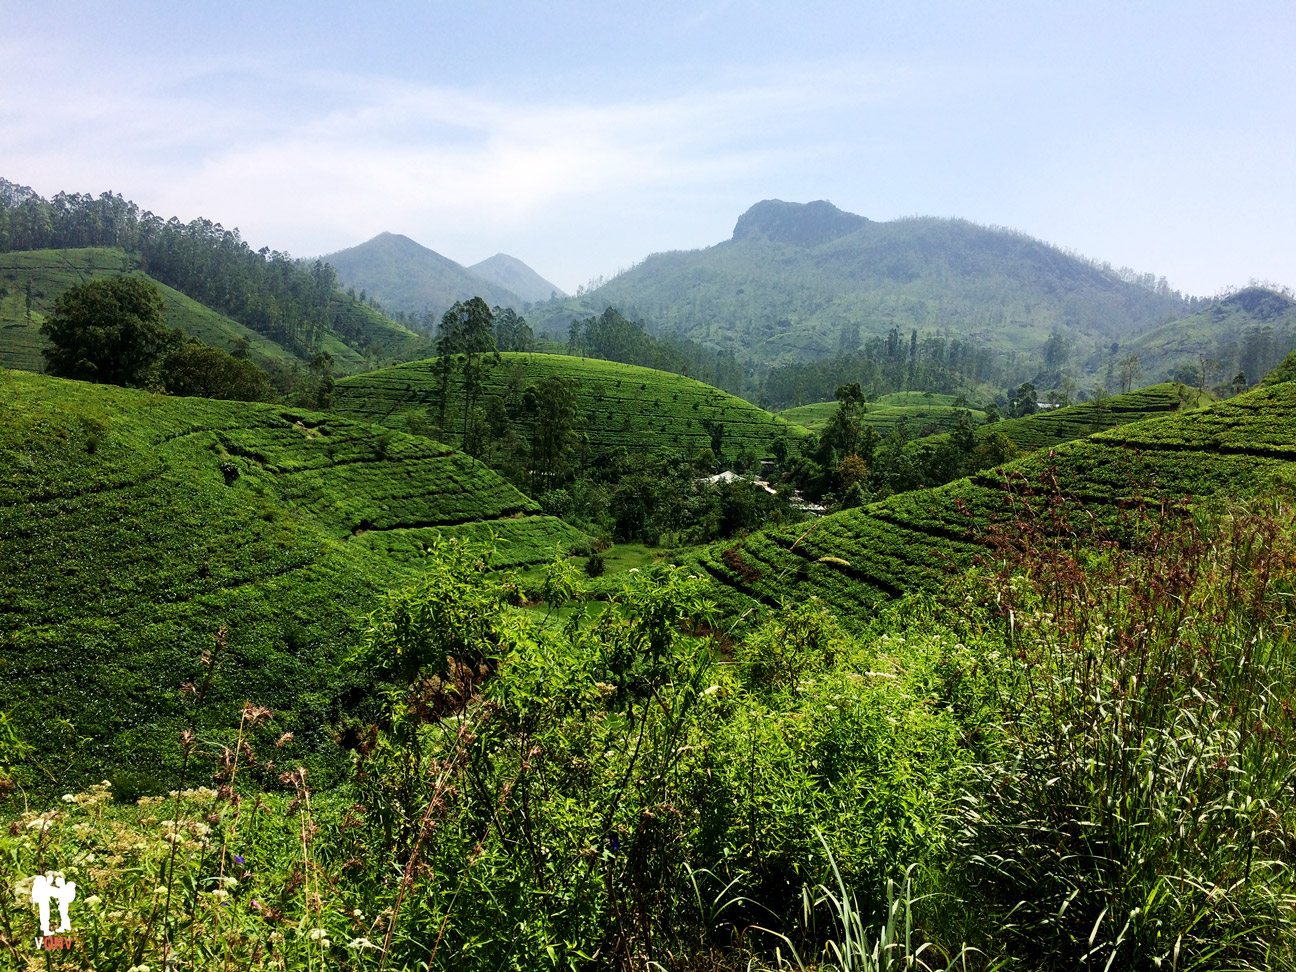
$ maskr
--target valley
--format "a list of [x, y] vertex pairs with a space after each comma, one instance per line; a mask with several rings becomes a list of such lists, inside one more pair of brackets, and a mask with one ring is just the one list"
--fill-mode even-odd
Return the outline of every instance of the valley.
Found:
[[[1012, 233], [954, 220], [871, 221], [824, 203], [758, 202], [715, 247], [654, 255], [602, 285], [568, 296], [504, 253], [467, 267], [394, 233], [317, 261], [257, 250], [209, 220], [165, 221], [110, 193], [49, 199], [0, 180], [0, 815], [0, 859], [18, 882], [56, 866], [86, 889], [78, 968], [648, 968], [876, 968], [1280, 968], [1296, 950], [1287, 849], [1296, 837], [1296, 667], [1289, 596], [1296, 581], [1296, 336], [1291, 293], [1258, 285], [1204, 299]], [[33, 914], [0, 914], [0, 946], [35, 968]], [[892, 942], [881, 964], [845, 965], [840, 952], [879, 939]]]

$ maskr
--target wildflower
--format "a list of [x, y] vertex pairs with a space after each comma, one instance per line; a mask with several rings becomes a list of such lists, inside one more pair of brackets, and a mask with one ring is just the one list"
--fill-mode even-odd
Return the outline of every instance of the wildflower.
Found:
[[150, 972], [150, 966], [146, 964], [141, 964], [139, 965], [131, 966], [126, 972]]
[[367, 938], [361, 937], [354, 939], [348, 943], [347, 947], [353, 949], [376, 949], [380, 948]]
[[102, 899], [97, 895], [92, 895], [85, 899], [85, 904], [95, 910], [100, 904]]
[[239, 865], [244, 865], [245, 861], [244, 857], [239, 855], [234, 855], [233, 858], [234, 862]]
[[310, 930], [309, 937], [311, 941], [318, 941], [324, 939], [328, 933], [324, 929], [318, 928]]
[[64, 794], [61, 798], [63, 802], [68, 803], [75, 803], [77, 799], [75, 795], [71, 794]]

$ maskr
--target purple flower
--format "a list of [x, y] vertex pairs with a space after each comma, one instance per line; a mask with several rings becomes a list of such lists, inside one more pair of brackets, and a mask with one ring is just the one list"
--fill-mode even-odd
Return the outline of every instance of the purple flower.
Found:
[[239, 855], [234, 855], [233, 859], [237, 864], [242, 865], [245, 863], [245, 858]]

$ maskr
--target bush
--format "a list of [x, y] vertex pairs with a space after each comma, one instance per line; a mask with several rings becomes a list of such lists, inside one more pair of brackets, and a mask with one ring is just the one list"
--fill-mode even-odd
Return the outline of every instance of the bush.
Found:
[[596, 578], [602, 576], [605, 571], [605, 565], [603, 555], [594, 551], [588, 558], [584, 566], [585, 573], [592, 578]]

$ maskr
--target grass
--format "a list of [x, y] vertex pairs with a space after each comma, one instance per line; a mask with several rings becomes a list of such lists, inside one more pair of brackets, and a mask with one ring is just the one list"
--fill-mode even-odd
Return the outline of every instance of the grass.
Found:
[[0, 650], [5, 668], [0, 703], [39, 752], [31, 784], [102, 777], [110, 768], [153, 775], [169, 756], [179, 717], [175, 689], [200, 677], [199, 659], [212, 652], [219, 627], [230, 631], [220, 663], [230, 671], [229, 697], [212, 698], [230, 712], [249, 694], [283, 713], [286, 728], [297, 733], [297, 757], [322, 768], [337, 751], [332, 728], [343, 716], [343, 698], [361, 699], [369, 679], [339, 664], [382, 591], [407, 583], [425, 568], [435, 538], [499, 539], [498, 565], [543, 563], [586, 538], [571, 526], [540, 514], [535, 504], [483, 466], [439, 443], [323, 414], [274, 406], [168, 397], [0, 370], [0, 563]]
[[[702, 422], [720, 422], [724, 428], [722, 451], [727, 458], [746, 450], [765, 457], [778, 439], [797, 440], [806, 432], [736, 397], [692, 379], [665, 372], [601, 360], [532, 353], [504, 353], [499, 363], [486, 358], [483, 400], [498, 396], [507, 407], [518, 409], [526, 387], [547, 376], [564, 376], [577, 382], [577, 430], [590, 440], [583, 461], [590, 462], [614, 450], [650, 451], [661, 448], [680, 450], [710, 448], [712, 439]], [[404, 428], [412, 417], [437, 422], [439, 387], [432, 360], [426, 359], [338, 381], [333, 408], [340, 414], [396, 428]], [[455, 442], [455, 429], [462, 427], [462, 397], [457, 379], [452, 381], [445, 436]]]

